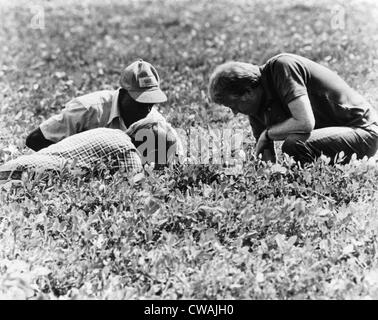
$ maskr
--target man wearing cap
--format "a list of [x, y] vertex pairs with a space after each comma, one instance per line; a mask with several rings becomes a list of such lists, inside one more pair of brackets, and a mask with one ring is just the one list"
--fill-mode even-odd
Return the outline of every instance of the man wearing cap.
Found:
[[95, 92], [78, 97], [68, 102], [62, 112], [51, 117], [42, 123], [37, 129], [30, 133], [26, 139], [26, 145], [30, 148], [36, 151], [46, 147], [74, 134], [88, 130], [101, 127], [117, 129], [125, 131], [134, 123], [144, 118], [149, 117], [165, 121], [164, 117], [152, 106], [155, 104], [167, 101], [167, 96], [160, 90], [160, 78], [155, 68], [149, 63], [140, 59], [134, 62], [128, 66], [122, 71], [120, 81], [120, 88], [116, 90], [104, 90]]
[[349, 161], [354, 153], [359, 158], [374, 156], [378, 148], [378, 117], [373, 107], [358, 93], [354, 90], [339, 76], [328, 68], [306, 58], [293, 54], [284, 53], [273, 57], [261, 66], [248, 63], [233, 61], [221, 65], [216, 68], [210, 78], [209, 85], [209, 94], [213, 101], [231, 108], [233, 112], [248, 115], [256, 142], [256, 155], [262, 155], [263, 160], [275, 161], [274, 141], [283, 140], [282, 151], [289, 155], [302, 164], [312, 162], [322, 155], [329, 157], [333, 163], [337, 155], [343, 152], [345, 162]]

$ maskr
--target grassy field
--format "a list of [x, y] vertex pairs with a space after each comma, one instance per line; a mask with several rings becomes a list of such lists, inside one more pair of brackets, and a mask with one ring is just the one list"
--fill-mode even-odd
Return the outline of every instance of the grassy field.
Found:
[[[0, 298], [43, 299], [359, 299], [378, 299], [378, 218], [377, 205], [378, 166], [375, 159], [352, 162], [348, 165], [329, 167], [324, 159], [303, 170], [293, 166], [289, 159], [280, 157], [280, 163], [274, 166], [254, 160], [248, 161], [239, 175], [229, 175], [225, 168], [210, 165], [182, 167], [158, 173], [150, 172], [144, 184], [138, 187], [116, 176], [86, 181], [64, 175], [58, 180], [25, 180], [21, 187], [11, 187], [0, 192]], [[342, 5], [329, 1], [176, 1], [96, 1], [76, 3], [72, 1], [0, 2], [0, 163], [29, 151], [24, 144], [26, 135], [42, 121], [62, 108], [64, 103], [76, 96], [96, 90], [117, 88], [121, 68], [140, 57], [155, 64], [162, 78], [162, 87], [168, 96], [168, 102], [161, 105], [160, 110], [175, 127], [243, 128], [250, 132], [245, 116], [234, 117], [226, 108], [210, 104], [206, 96], [208, 76], [216, 65], [232, 58], [260, 64], [278, 52], [291, 52], [303, 55], [334, 69], [376, 106], [378, 102], [378, 4], [373, 1], [352, 1]]]

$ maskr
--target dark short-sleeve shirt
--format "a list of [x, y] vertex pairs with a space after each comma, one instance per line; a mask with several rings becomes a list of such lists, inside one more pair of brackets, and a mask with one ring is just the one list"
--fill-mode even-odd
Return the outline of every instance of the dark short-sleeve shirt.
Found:
[[374, 123], [378, 125], [378, 119], [375, 111], [367, 101], [358, 93], [353, 89], [339, 76], [328, 68], [306, 58], [297, 55], [284, 53], [273, 57], [264, 65], [260, 67], [261, 73], [261, 81], [265, 94], [264, 103], [253, 113], [249, 117], [255, 138], [257, 139], [265, 128], [281, 122], [291, 117], [291, 115], [288, 105], [292, 100], [304, 95], [308, 95], [311, 104], [315, 119], [315, 129], [333, 126], [342, 126], [366, 128]]

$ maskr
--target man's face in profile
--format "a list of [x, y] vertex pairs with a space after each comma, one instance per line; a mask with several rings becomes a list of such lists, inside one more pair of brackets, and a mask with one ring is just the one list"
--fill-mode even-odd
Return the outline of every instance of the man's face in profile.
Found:
[[126, 125], [129, 125], [141, 119], [146, 117], [151, 110], [154, 104], [142, 103], [136, 101], [130, 96], [126, 90], [122, 90], [120, 100], [119, 106], [120, 112], [124, 120]]
[[226, 98], [224, 104], [225, 106], [230, 108], [235, 115], [241, 113], [247, 115], [251, 114], [261, 103], [261, 93], [258, 86], [257, 88], [251, 89], [240, 96], [230, 94]]

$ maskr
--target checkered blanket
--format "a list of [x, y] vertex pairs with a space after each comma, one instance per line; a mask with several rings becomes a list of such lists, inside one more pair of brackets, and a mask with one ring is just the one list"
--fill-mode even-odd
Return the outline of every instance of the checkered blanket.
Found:
[[101, 128], [96, 128], [67, 137], [59, 142], [30, 155], [24, 155], [10, 161], [0, 166], [0, 179], [7, 179], [12, 172], [19, 172], [27, 169], [31, 169], [36, 171], [55, 170], [59, 171], [65, 166], [75, 164], [76, 167], [84, 169], [93, 169], [97, 164], [102, 163], [111, 170], [118, 170], [122, 168], [127, 172], [135, 172], [142, 171], [142, 166], [140, 158], [135, 147], [132, 143], [130, 137], [122, 131], [117, 129]]

